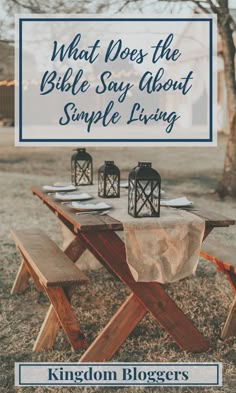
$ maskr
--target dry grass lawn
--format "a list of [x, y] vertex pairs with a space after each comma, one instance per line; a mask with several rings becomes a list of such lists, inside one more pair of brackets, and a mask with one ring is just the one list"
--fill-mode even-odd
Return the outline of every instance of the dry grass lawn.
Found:
[[[39, 295], [32, 284], [22, 295], [10, 295], [10, 291], [19, 263], [19, 257], [9, 233], [11, 228], [32, 227], [38, 226], [42, 228], [60, 244], [60, 234], [57, 220], [41, 202], [30, 194], [30, 186], [48, 184], [58, 181], [68, 181], [70, 177], [69, 168], [70, 148], [14, 148], [12, 130], [1, 130], [0, 131], [0, 187], [1, 193], [0, 216], [0, 232], [1, 262], [0, 266], [1, 316], [0, 346], [1, 350], [1, 380], [0, 384], [2, 393], [23, 392], [50, 392], [59, 393], [78, 392], [110, 392], [111, 388], [18, 388], [14, 388], [14, 361], [44, 361], [77, 362], [81, 354], [72, 352], [62, 332], [59, 335], [53, 349], [38, 353], [32, 353], [32, 347], [48, 307], [47, 299], [43, 295]], [[113, 388], [116, 392], [155, 392], [159, 391], [184, 393], [199, 391], [219, 393], [236, 393], [236, 342], [235, 337], [223, 343], [218, 336], [224, 323], [230, 303], [233, 297], [227, 281], [210, 263], [201, 260], [196, 275], [167, 287], [168, 292], [199, 329], [210, 341], [213, 349], [207, 353], [195, 354], [182, 352], [167, 334], [149, 316], [141, 322], [114, 357], [112, 361], [186, 362], [213, 361], [223, 361], [224, 385], [222, 389], [187, 388]], [[236, 218], [236, 202], [229, 198], [223, 202], [210, 192], [216, 185], [222, 171], [225, 145], [225, 139], [221, 138], [218, 148], [196, 148], [98, 149], [91, 149], [96, 168], [105, 159], [113, 159], [121, 167], [123, 176], [127, 176], [127, 171], [136, 164], [137, 160], [151, 160], [162, 176], [164, 189], [171, 195], [186, 196], [192, 199], [196, 204], [224, 214], [229, 217]], [[121, 283], [110, 276], [102, 267], [100, 270], [88, 270], [87, 274], [91, 280], [91, 285], [73, 297], [73, 305], [78, 316], [83, 309], [82, 327], [86, 332], [89, 340], [93, 340], [122, 302], [127, 295], [127, 291]], [[236, 243], [236, 225], [235, 227], [215, 229], [211, 235], [225, 243], [227, 248]], [[92, 257], [87, 255], [88, 260]]]

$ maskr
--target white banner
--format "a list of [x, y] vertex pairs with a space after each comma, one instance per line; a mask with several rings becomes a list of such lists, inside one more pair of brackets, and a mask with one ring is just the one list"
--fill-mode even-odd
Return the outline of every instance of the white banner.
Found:
[[16, 20], [16, 123], [15, 145], [38, 146], [51, 145], [55, 146], [82, 145], [102, 146], [113, 145], [147, 146], [160, 145], [216, 145], [216, 120], [217, 40], [216, 19], [214, 15], [161, 15], [161, 17], [139, 17], [119, 16], [109, 17], [94, 15], [28, 15], [19, 15]]
[[18, 386], [113, 386], [222, 386], [222, 363], [15, 363], [15, 385]]

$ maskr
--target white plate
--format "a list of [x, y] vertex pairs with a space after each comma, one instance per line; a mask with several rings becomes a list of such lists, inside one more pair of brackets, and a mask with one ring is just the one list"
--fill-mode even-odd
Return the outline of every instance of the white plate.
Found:
[[54, 196], [54, 198], [60, 201], [83, 201], [88, 200], [93, 198], [92, 196], [86, 193], [82, 193], [78, 194], [74, 193], [71, 194], [67, 193], [60, 193], [56, 192]]
[[72, 202], [70, 206], [74, 209], [81, 211], [90, 211], [97, 210], [95, 211], [102, 210], [100, 211], [105, 210], [111, 209], [112, 206], [107, 204], [103, 202], [97, 203], [91, 204], [93, 203], [88, 203], [88, 204], [76, 202]]
[[128, 188], [128, 181], [121, 181], [120, 183], [120, 187], [123, 188]]
[[73, 185], [55, 186], [54, 185], [52, 186], [46, 185], [42, 187], [44, 191], [53, 192], [65, 192], [76, 191], [77, 189], [78, 188]]
[[67, 183], [57, 182], [53, 184], [53, 186], [58, 187], [64, 187], [71, 186], [71, 183]]
[[178, 207], [183, 207], [192, 206], [193, 204], [193, 202], [189, 200], [185, 197], [180, 197], [182, 198], [178, 198], [169, 200], [161, 200], [160, 202], [161, 206]]

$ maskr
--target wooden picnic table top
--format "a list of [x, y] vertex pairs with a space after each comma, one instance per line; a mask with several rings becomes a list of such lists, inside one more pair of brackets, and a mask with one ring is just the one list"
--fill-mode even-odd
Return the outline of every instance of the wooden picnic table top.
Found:
[[[125, 244], [115, 232], [123, 230], [122, 222], [108, 215], [101, 216], [92, 214], [78, 215], [66, 205], [58, 201], [51, 195], [39, 188], [32, 187], [32, 192], [43, 201], [66, 227], [72, 231], [75, 236], [70, 244], [66, 246], [65, 252], [73, 261], [77, 261], [82, 254], [87, 249], [111, 272], [130, 289], [131, 294], [114, 315], [80, 359], [80, 362], [108, 361], [141, 320], [147, 312], [167, 331], [179, 346], [185, 351], [202, 352], [211, 348], [209, 343], [165, 291], [162, 285], [157, 282], [137, 282], [132, 275], [127, 262]], [[235, 224], [235, 221], [219, 214], [195, 207], [191, 212], [205, 220], [205, 238], [214, 227], [225, 227]], [[94, 185], [93, 188], [85, 187], [84, 190], [97, 198], [97, 190]], [[116, 207], [119, 203], [112, 199], [112, 204]], [[120, 212], [117, 206], [118, 216]], [[121, 192], [124, 197], [125, 193]]]
[[[123, 231], [123, 226], [122, 222], [108, 215], [91, 215], [93, 214], [76, 215], [74, 211], [69, 207], [65, 204], [63, 204], [55, 199], [53, 195], [49, 195], [46, 191], [37, 187], [32, 187], [31, 191], [35, 195], [39, 197], [61, 220], [66, 222], [73, 226], [73, 231], [77, 233], [79, 231], [83, 232], [90, 231]], [[194, 208], [193, 210], [189, 209], [190, 212], [205, 220], [206, 226], [211, 227], [227, 227], [235, 224], [235, 220], [226, 217], [218, 213], [212, 212], [205, 209], [199, 208]], [[89, 193], [97, 196], [97, 187], [93, 185], [94, 191], [93, 193], [90, 192], [91, 186], [89, 190]], [[111, 203], [115, 204], [115, 199], [113, 199]], [[85, 190], [87, 193], [87, 189], [85, 186]]]

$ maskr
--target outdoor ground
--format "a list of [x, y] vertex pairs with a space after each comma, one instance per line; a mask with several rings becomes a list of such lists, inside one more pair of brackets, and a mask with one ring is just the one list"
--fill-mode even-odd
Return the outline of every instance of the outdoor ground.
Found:
[[[11, 228], [28, 228], [38, 226], [46, 231], [56, 241], [60, 244], [60, 233], [56, 217], [30, 192], [30, 185], [52, 184], [57, 181], [70, 181], [70, 162], [71, 148], [13, 148], [13, 131], [8, 129], [0, 129], [0, 237], [1, 257], [0, 270], [1, 314], [0, 318], [1, 378], [2, 393], [23, 392], [79, 392], [83, 393], [98, 392], [110, 392], [111, 388], [14, 388], [14, 362], [25, 361], [76, 362], [82, 353], [72, 352], [62, 332], [59, 335], [53, 349], [36, 354], [32, 352], [33, 343], [37, 335], [48, 306], [47, 299], [37, 293], [32, 284], [23, 295], [10, 295], [10, 291], [19, 263], [19, 257], [9, 233]], [[182, 352], [167, 334], [149, 317], [145, 318], [126, 341], [112, 360], [127, 362], [180, 362], [219, 361], [223, 362], [224, 385], [223, 389], [185, 388], [112, 388], [118, 392], [179, 392], [183, 393], [204, 391], [217, 393], [221, 392], [232, 393], [236, 392], [236, 339], [231, 339], [224, 343], [219, 338], [220, 330], [224, 323], [230, 303], [233, 297], [227, 281], [210, 263], [201, 260], [196, 275], [168, 287], [168, 292], [199, 329], [211, 342], [213, 349], [207, 353], [193, 354]], [[187, 196], [196, 204], [236, 219], [236, 201], [228, 198], [224, 202], [211, 192], [215, 187], [222, 171], [226, 138], [221, 137], [218, 148], [154, 148], [90, 149], [94, 162], [95, 168], [106, 159], [113, 159], [121, 169], [123, 179], [127, 176], [128, 170], [135, 166], [138, 160], [150, 160], [162, 176], [164, 189], [170, 196]], [[86, 271], [92, 283], [86, 289], [82, 288], [79, 295], [72, 298], [78, 318], [82, 309], [84, 318], [79, 321], [89, 340], [93, 340], [101, 329], [111, 317], [127, 295], [127, 291], [120, 282], [111, 277], [102, 267], [100, 270]], [[235, 244], [236, 233], [236, 226], [216, 229], [211, 235], [225, 243], [226, 247]], [[87, 261], [93, 257], [86, 255]]]

